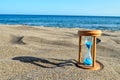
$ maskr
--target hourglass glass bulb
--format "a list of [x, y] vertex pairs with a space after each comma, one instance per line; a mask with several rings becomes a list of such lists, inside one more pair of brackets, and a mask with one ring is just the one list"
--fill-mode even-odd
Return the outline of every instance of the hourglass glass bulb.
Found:
[[92, 37], [86, 37], [85, 43], [87, 48], [90, 49], [92, 45]]
[[88, 50], [88, 51], [85, 56], [84, 60], [84, 64], [87, 65], [92, 65], [92, 60], [90, 51], [92, 44], [92, 37], [86, 37], [85, 44]]

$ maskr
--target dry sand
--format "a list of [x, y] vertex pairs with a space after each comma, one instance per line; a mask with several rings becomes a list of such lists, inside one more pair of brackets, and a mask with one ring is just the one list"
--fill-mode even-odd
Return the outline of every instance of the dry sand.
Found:
[[[77, 33], [79, 29], [80, 31], [81, 29], [53, 28], [35, 27], [31, 27], [19, 25], [0, 25], [0, 80], [120, 80], [120, 31], [103, 31], [103, 36], [99, 37], [102, 41], [97, 46], [97, 60], [103, 63], [104, 67], [102, 70], [94, 71], [86, 70], [76, 67], [76, 61], [78, 57], [78, 37]], [[17, 39], [22, 36], [24, 36], [23, 41], [17, 42]]]

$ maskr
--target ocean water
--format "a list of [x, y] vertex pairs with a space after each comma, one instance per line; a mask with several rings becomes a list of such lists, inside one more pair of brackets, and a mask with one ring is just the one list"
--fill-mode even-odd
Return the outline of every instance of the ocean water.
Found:
[[0, 24], [8, 24], [12, 25], [16, 24], [14, 25], [18, 24], [23, 25], [38, 26], [52, 27], [65, 28], [81, 28], [92, 29], [107, 30], [120, 30], [120, 17], [116, 17], [100, 16], [68, 16], [52, 15], [2, 15], [1, 13], [0, 18]]

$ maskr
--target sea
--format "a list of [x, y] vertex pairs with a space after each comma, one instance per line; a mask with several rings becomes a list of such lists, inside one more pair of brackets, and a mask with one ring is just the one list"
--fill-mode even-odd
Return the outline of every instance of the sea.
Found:
[[0, 24], [15, 25], [22, 25], [35, 26], [44, 27], [42, 26], [46, 27], [50, 27], [65, 28], [79, 28], [92, 29], [93, 31], [93, 29], [97, 30], [95, 29], [100, 30], [120, 30], [120, 17], [108, 16], [74, 16], [58, 15], [23, 15], [7, 14], [0, 14]]

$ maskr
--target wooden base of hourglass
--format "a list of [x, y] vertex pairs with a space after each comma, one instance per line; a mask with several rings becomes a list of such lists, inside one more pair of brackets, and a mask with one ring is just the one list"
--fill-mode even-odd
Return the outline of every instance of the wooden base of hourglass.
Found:
[[[101, 36], [102, 32], [99, 30], [85, 30], [81, 31], [78, 31], [79, 39], [79, 48], [78, 61], [77, 66], [84, 69], [93, 70], [99, 70], [101, 67], [100, 63], [96, 61], [96, 36]], [[91, 51], [92, 58], [93, 62], [92, 60], [93, 64], [90, 66], [88, 66], [82, 63], [82, 54], [81, 50], [82, 44], [82, 39], [81, 41], [82, 37], [83, 36], [93, 36], [93, 45]]]
[[101, 69], [101, 65], [98, 61], [97, 63], [96, 61], [95, 66], [90, 66], [86, 65], [83, 63], [77, 63], [77, 66], [83, 69], [92, 70], [97, 70]]

